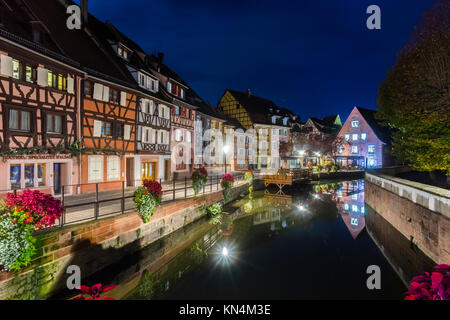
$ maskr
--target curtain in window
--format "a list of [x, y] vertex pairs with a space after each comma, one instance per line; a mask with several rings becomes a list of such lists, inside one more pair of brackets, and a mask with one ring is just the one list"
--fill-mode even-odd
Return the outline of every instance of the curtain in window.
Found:
[[10, 110], [9, 124], [9, 128], [12, 129], [19, 129], [18, 124], [18, 111], [16, 110]]
[[21, 114], [21, 130], [28, 131], [30, 130], [30, 113], [25, 111], [22, 111]]

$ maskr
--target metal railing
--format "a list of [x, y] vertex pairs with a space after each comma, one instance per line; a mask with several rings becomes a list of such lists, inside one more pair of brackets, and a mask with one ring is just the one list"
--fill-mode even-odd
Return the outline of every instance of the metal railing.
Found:
[[[141, 184], [141, 180], [134, 181], [119, 181], [92, 183], [88, 184], [65, 185], [60, 187], [60, 194], [55, 196], [61, 200], [64, 212], [60, 218], [52, 228], [56, 228], [99, 219], [134, 211], [135, 207], [133, 200], [134, 196], [134, 192]], [[190, 177], [170, 181], [163, 181], [159, 180], [162, 186], [162, 203], [190, 198], [195, 195]], [[220, 183], [221, 175], [210, 175], [200, 194], [206, 194], [221, 191]], [[245, 182], [245, 172], [233, 173], [235, 181], [234, 186], [239, 185]], [[46, 193], [54, 192], [54, 187], [46, 186], [31, 189], [45, 189]], [[10, 190], [0, 191], [0, 194], [6, 196], [7, 192], [18, 193], [25, 189]], [[127, 187], [127, 183], [132, 185]]]

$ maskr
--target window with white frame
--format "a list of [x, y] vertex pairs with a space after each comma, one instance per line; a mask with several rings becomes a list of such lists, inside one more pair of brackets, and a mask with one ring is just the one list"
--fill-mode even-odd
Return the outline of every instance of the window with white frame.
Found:
[[362, 140], [366, 140], [367, 138], [367, 133], [361, 133], [361, 138]]
[[351, 125], [354, 129], [355, 128], [359, 127], [359, 121], [358, 120], [355, 120], [351, 121]]
[[375, 145], [368, 145], [368, 153], [370, 154], [374, 154], [375, 152]]
[[357, 154], [358, 152], [358, 146], [352, 146], [352, 150], [351, 148], [353, 154]]
[[118, 156], [109, 156], [107, 159], [107, 179], [110, 180], [119, 180], [120, 178], [120, 157]]
[[350, 135], [349, 134], [345, 134], [344, 137], [346, 141], [350, 140]]
[[103, 156], [89, 156], [88, 159], [88, 180], [89, 182], [98, 181], [102, 181], [103, 179]]
[[357, 141], [358, 139], [358, 134], [352, 134], [352, 139], [353, 141]]

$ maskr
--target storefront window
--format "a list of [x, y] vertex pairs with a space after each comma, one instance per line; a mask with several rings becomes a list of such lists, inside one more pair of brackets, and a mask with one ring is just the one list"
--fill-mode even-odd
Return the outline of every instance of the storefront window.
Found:
[[29, 164], [31, 165], [25, 165], [24, 175], [25, 183], [25, 187], [34, 187], [34, 164]]
[[46, 166], [45, 164], [38, 164], [37, 171], [38, 169], [38, 185], [40, 186], [44, 186], [45, 184]]
[[10, 179], [11, 189], [20, 189], [21, 187], [21, 166], [19, 165], [11, 165], [10, 168]]

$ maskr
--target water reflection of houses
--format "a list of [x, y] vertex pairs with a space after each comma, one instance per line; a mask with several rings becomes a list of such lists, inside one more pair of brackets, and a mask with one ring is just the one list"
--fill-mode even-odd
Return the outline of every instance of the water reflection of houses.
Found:
[[282, 213], [286, 212], [290, 212], [292, 209], [292, 196], [288, 195], [273, 194], [269, 193], [265, 193], [264, 197], [260, 198], [256, 200], [256, 208], [259, 208], [261, 210], [255, 210], [253, 221], [253, 225], [259, 225], [268, 223], [272, 223], [271, 229], [277, 229], [275, 222], [281, 222]]
[[333, 195], [333, 199], [344, 222], [353, 238], [356, 239], [361, 232], [365, 227], [365, 216], [364, 193], [364, 180], [358, 180], [356, 181], [349, 181], [343, 182], [342, 187]]

